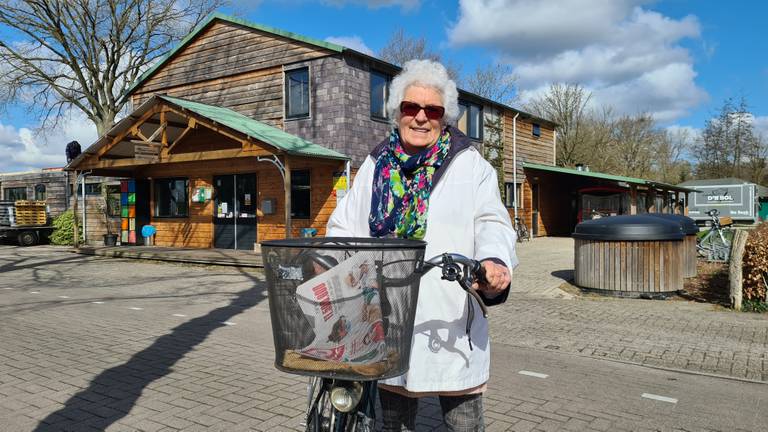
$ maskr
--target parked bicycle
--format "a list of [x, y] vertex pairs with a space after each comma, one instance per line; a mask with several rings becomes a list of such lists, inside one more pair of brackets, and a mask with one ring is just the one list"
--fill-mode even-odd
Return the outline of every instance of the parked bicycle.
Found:
[[713, 209], [706, 212], [710, 219], [710, 227], [703, 236], [697, 239], [697, 249], [699, 256], [706, 258], [709, 261], [716, 261], [723, 262], [728, 261], [730, 257], [732, 232], [731, 234], [732, 219], [730, 217], [726, 218], [720, 218], [718, 209]]
[[514, 217], [514, 225], [513, 227], [517, 234], [517, 242], [530, 241], [531, 239], [530, 232], [527, 227], [525, 223], [524, 218], [520, 217]]
[[275, 368], [288, 373], [310, 376], [307, 391], [306, 432], [368, 432], [374, 429], [377, 380], [403, 375], [408, 369], [420, 279], [431, 269], [440, 267], [443, 279], [456, 282], [476, 301], [468, 301], [468, 335], [475, 312], [474, 306], [479, 304], [483, 316], [487, 318], [487, 308], [472, 285], [485, 280], [484, 269], [478, 261], [456, 254], [446, 253], [424, 261], [425, 243], [421, 241], [383, 238], [368, 239], [348, 238], [301, 238], [266, 242], [262, 243], [275, 350]]

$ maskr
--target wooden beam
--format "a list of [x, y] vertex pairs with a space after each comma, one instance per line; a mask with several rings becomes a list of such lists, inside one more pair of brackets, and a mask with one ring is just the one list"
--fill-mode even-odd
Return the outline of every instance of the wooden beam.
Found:
[[285, 207], [285, 238], [291, 238], [292, 231], [291, 204], [291, 182], [290, 159], [287, 154], [286, 156], [285, 154], [283, 162], [285, 174], [284, 179]]
[[[211, 151], [190, 153], [174, 154], [161, 159], [154, 163], [165, 163], [188, 162], [225, 159], [243, 157], [269, 156], [273, 154], [265, 150], [255, 151], [246, 151], [239, 149], [232, 149]], [[83, 165], [80, 169], [97, 169], [127, 167], [135, 167], [147, 165], [152, 163], [145, 160], [139, 160], [135, 159], [117, 159], [103, 160], [89, 164]]]
[[167, 111], [163, 110], [160, 115], [161, 126], [163, 130], [162, 131], [161, 142], [163, 145], [163, 147], [167, 147], [168, 143], [167, 130], [168, 122], [167, 124], [166, 112]]
[[77, 181], [79, 171], [75, 170], [72, 177], [73, 179], [72, 187], [73, 191], [73, 203], [72, 207], [74, 215], [74, 222], [73, 227], [74, 233], [74, 248], [79, 248], [79, 225], [77, 217], [78, 208]]
[[229, 138], [241, 143], [242, 146], [247, 142], [247, 138], [238, 132], [235, 134], [229, 132], [228, 128], [219, 126], [213, 122], [211, 122], [203, 118], [199, 118], [196, 114], [178, 110], [170, 106], [169, 110], [179, 115], [186, 117], [191, 117], [195, 118], [196, 122], [203, 126]]
[[651, 204], [648, 208], [648, 212], [651, 213], [657, 212], [656, 205], [656, 192], [655, 188], [651, 187], [648, 190], [648, 196], [651, 203]]
[[630, 215], [636, 215], [637, 213], [637, 188], [636, 184], [630, 184]]
[[152, 108], [139, 118], [135, 124], [121, 133], [115, 136], [110, 143], [106, 145], [97, 151], [96, 156], [97, 159], [100, 158], [110, 150], [113, 148], [127, 136], [131, 134], [134, 129], [136, 129], [150, 118], [157, 113], [157, 108]]
[[196, 120], [190, 116], [186, 129], [174, 141], [165, 151], [165, 156], [169, 155], [172, 149], [192, 130], [196, 128]]

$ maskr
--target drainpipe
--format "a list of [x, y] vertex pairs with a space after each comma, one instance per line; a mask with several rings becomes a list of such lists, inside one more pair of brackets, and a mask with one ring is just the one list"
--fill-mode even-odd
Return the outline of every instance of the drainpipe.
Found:
[[557, 135], [557, 129], [554, 129], [553, 134], [553, 166], [556, 166], [556, 155]]
[[350, 180], [351, 174], [351, 162], [352, 161], [348, 160], [345, 163], [345, 167], [346, 185], [346, 189], [347, 193], [349, 192], [351, 179]]
[[[82, 230], [83, 244], [85, 244], [87, 237], [87, 233], [86, 229], [87, 225], [86, 220], [86, 205], [85, 182], [85, 177], [91, 174], [92, 170], [87, 172], [81, 172], [76, 179], [76, 184], [81, 181], [82, 197]], [[76, 191], [75, 189], [74, 199], [77, 200]]]
[[517, 112], [513, 118], [513, 175], [513, 187], [514, 209], [514, 217], [517, 218], [518, 216], [518, 205], [517, 182], [517, 171], [518, 167], [517, 163], [516, 144], [516, 120], [519, 115]]

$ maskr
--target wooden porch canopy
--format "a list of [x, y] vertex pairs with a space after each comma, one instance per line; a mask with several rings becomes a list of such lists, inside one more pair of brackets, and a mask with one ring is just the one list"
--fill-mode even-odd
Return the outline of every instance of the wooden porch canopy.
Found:
[[[675, 199], [679, 201], [679, 193], [684, 193], [685, 198], [684, 213], [687, 214], [688, 202], [688, 194], [697, 192], [695, 189], [659, 182], [638, 178], [615, 175], [597, 172], [579, 170], [575, 169], [525, 162], [522, 167], [527, 170], [536, 170], [553, 173], [585, 177], [589, 177], [615, 183], [618, 186], [629, 188], [630, 194], [630, 214], [637, 214], [637, 195], [638, 187], [646, 189], [652, 197], [658, 192], [664, 195], [671, 193], [675, 193]], [[655, 209], [655, 203], [650, 210], [655, 211], [661, 211], [664, 209]]]
[[[120, 121], [81, 154], [66, 166], [65, 170], [79, 172], [89, 172], [93, 175], [131, 177], [134, 170], [142, 166], [186, 162], [197, 162], [254, 156], [258, 162], [269, 162], [276, 166], [282, 176], [286, 197], [286, 237], [290, 231], [290, 163], [291, 157], [317, 158], [347, 161], [349, 157], [228, 109], [163, 95], [154, 95], [129, 115]], [[186, 150], [184, 144], [197, 133], [213, 133], [222, 137], [227, 144], [222, 146], [212, 145], [204, 149]]]

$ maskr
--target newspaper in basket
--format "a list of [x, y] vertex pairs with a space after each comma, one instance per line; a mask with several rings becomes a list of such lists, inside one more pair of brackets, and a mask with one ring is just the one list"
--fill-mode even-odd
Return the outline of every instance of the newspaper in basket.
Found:
[[405, 373], [409, 357], [419, 282], [418, 272], [423, 260], [425, 243], [395, 239], [362, 239], [304, 238], [262, 243], [262, 249], [265, 259], [277, 368], [288, 372], [356, 380], [379, 379]]

